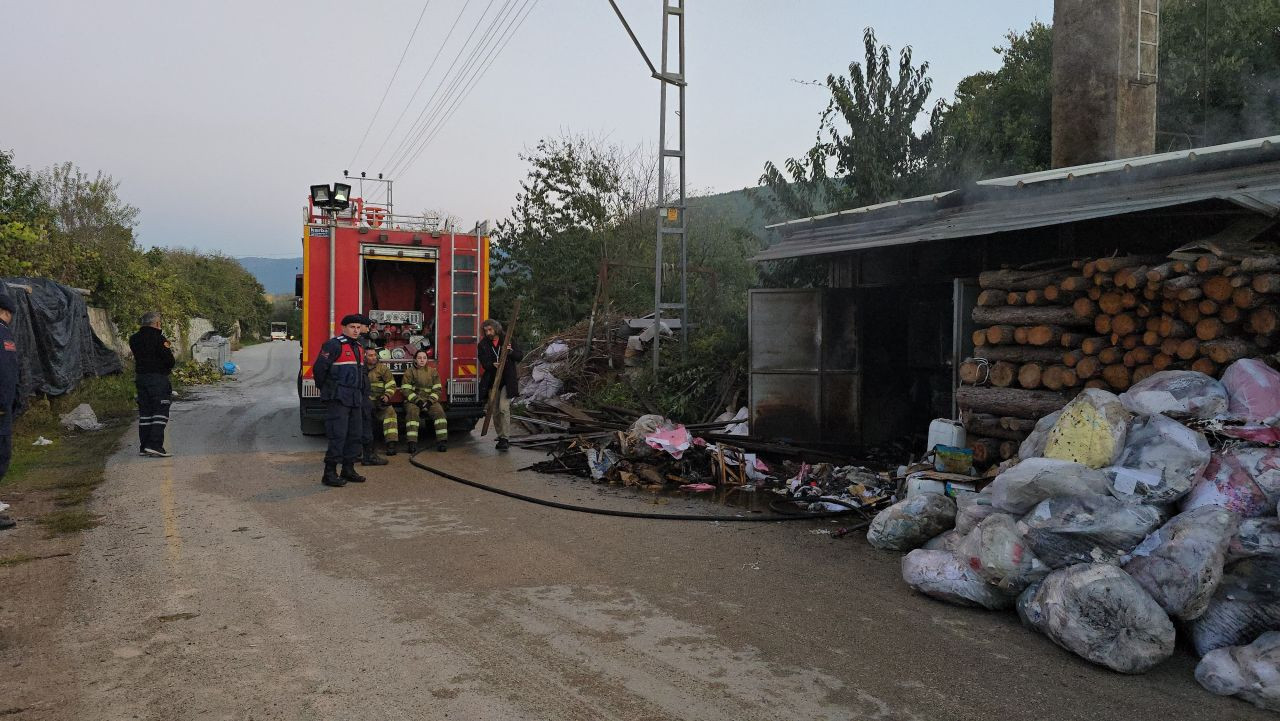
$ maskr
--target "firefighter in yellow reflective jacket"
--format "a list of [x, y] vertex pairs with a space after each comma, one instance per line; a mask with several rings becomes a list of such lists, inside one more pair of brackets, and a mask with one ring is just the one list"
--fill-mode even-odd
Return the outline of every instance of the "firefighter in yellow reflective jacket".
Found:
[[[377, 349], [369, 348], [364, 351], [364, 361], [370, 385], [369, 397], [372, 405], [372, 421], [376, 424], [381, 420], [387, 456], [395, 455], [397, 451], [396, 446], [398, 439], [398, 419], [392, 400], [397, 388], [394, 377], [389, 367], [379, 362]], [[364, 449], [367, 457], [372, 451], [372, 438]]]
[[428, 364], [429, 358], [427, 350], [418, 350], [414, 357], [414, 365], [405, 372], [402, 379], [401, 389], [405, 396], [406, 420], [406, 431], [409, 453], [415, 453], [422, 411], [424, 410], [433, 423], [438, 452], [447, 452], [448, 427], [444, 411], [439, 401], [442, 393], [442, 384], [438, 372]]

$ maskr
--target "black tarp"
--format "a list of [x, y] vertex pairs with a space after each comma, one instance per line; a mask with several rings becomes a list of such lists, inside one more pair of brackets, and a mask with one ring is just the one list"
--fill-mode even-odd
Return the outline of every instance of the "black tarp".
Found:
[[20, 371], [19, 398], [23, 401], [37, 393], [53, 396], [62, 395], [76, 388], [82, 378], [118, 373], [122, 368], [120, 357], [98, 339], [90, 324], [87, 306], [81, 294], [72, 288], [46, 278], [0, 278], [16, 307], [11, 327], [20, 354]]

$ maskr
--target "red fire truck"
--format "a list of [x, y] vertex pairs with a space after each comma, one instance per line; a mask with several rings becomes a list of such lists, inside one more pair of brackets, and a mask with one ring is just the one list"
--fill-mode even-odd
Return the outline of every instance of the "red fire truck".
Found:
[[323, 434], [324, 409], [311, 369], [321, 344], [342, 330], [337, 326], [344, 315], [360, 312], [373, 322], [368, 339], [378, 348], [381, 359], [399, 379], [419, 348], [427, 349], [445, 387], [444, 406], [451, 430], [469, 430], [483, 414], [476, 349], [480, 322], [488, 314], [489, 239], [483, 225], [468, 234], [439, 228], [433, 219], [390, 215], [385, 208], [368, 204], [356, 197], [345, 210], [331, 215], [308, 199], [303, 237], [303, 271], [298, 277], [298, 293], [302, 307], [301, 364], [297, 382], [302, 433], [310, 435]]

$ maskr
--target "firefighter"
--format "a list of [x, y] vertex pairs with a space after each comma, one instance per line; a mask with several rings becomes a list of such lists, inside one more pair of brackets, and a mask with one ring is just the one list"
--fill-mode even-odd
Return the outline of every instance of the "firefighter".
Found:
[[370, 404], [368, 421], [363, 439], [363, 465], [386, 465], [387, 460], [374, 453], [372, 428], [374, 423], [381, 423], [388, 456], [396, 455], [398, 436], [398, 417], [391, 398], [396, 392], [396, 382], [389, 367], [379, 362], [379, 353], [376, 348], [368, 347], [364, 349], [364, 361], [370, 386], [369, 397]]
[[165, 433], [169, 416], [172, 392], [169, 376], [175, 364], [175, 359], [170, 342], [166, 339], [161, 330], [162, 320], [160, 313], [152, 311], [145, 314], [140, 318], [141, 329], [130, 337], [129, 344], [135, 360], [135, 380], [139, 420], [140, 456], [171, 457], [164, 446]]
[[421, 349], [414, 354], [414, 365], [403, 374], [401, 389], [406, 399], [406, 431], [409, 454], [416, 453], [421, 414], [424, 410], [433, 423], [437, 452], [447, 452], [448, 423], [440, 401], [442, 385], [439, 373], [429, 365], [429, 352]]
[[[0, 289], [0, 481], [2, 481], [7, 471], [12, 454], [12, 437], [14, 420], [19, 403], [19, 372], [20, 364], [15, 339], [8, 325], [12, 322], [15, 305], [12, 296]], [[9, 516], [0, 513], [0, 531], [17, 525]]]
[[[480, 386], [480, 397], [487, 402], [491, 390], [495, 382], [499, 383], [496, 407], [492, 419], [497, 435], [496, 450], [507, 450], [509, 446], [510, 420], [510, 401], [519, 394], [516, 364], [521, 355], [519, 351], [510, 340], [505, 339], [501, 323], [492, 319], [486, 319], [482, 324], [483, 338], [478, 342], [477, 355], [483, 370]], [[504, 367], [502, 379], [496, 379], [497, 366], [504, 345], [508, 351], [507, 363]]]
[[[325, 455], [322, 483], [329, 486], [343, 486], [350, 482], [363, 482], [367, 479], [354, 469], [360, 450], [365, 407], [369, 394], [369, 379], [362, 365], [362, 353], [358, 340], [364, 326], [369, 324], [368, 319], [359, 313], [344, 316], [341, 322], [342, 333], [328, 340], [322, 345], [313, 367], [313, 375], [326, 409], [325, 427], [328, 444]], [[336, 470], [340, 462], [342, 466], [341, 474]]]

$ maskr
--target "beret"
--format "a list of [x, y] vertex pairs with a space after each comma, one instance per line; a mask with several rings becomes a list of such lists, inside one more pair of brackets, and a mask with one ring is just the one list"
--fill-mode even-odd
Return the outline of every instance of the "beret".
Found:
[[369, 325], [370, 321], [367, 317], [362, 314], [348, 314], [342, 318], [341, 325], [345, 326], [354, 323]]

